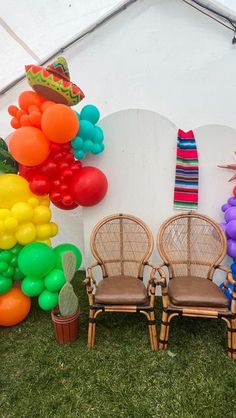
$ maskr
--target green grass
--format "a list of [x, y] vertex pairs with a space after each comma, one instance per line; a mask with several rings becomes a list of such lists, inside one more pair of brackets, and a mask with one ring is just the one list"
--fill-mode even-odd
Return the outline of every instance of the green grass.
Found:
[[[236, 418], [236, 363], [227, 357], [225, 325], [222, 321], [186, 318], [172, 320], [169, 345], [169, 351], [152, 352], [149, 347], [148, 333], [145, 317], [137, 314], [104, 314], [99, 317], [97, 328], [95, 349], [89, 350], [86, 345], [87, 339], [88, 311], [86, 291], [82, 283], [82, 275], [80, 275], [78, 288], [81, 311], [81, 335], [77, 342], [69, 346], [61, 346], [56, 343], [49, 313], [42, 312], [34, 300], [30, 315], [24, 322], [15, 327], [1, 329], [0, 342], [0, 418], [34, 418], [38, 417], [79, 418], [118, 418], [122, 417], [129, 418], [196, 418]], [[158, 327], [160, 323], [161, 302], [158, 298]]]

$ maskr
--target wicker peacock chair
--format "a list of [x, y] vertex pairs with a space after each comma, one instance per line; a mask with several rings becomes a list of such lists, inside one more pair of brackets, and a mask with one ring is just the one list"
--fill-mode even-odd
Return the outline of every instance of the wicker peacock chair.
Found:
[[[184, 316], [214, 318], [221, 318], [227, 323], [228, 331], [228, 356], [236, 360], [236, 291], [234, 286], [233, 299], [229, 309], [229, 302], [224, 293], [213, 281], [213, 277], [216, 269], [222, 270], [228, 275], [223, 285], [227, 288], [229, 283], [236, 285], [236, 284], [229, 269], [219, 264], [226, 254], [227, 243], [223, 230], [213, 220], [206, 216], [199, 214], [191, 213], [182, 213], [172, 217], [164, 222], [160, 229], [157, 239], [157, 247], [162, 259], [165, 262], [159, 266], [158, 271], [161, 276], [163, 307], [162, 320], [159, 343], [159, 349], [166, 349], [168, 342], [170, 320], [176, 316]], [[165, 271], [161, 268], [164, 266], [168, 268], [169, 283], [167, 283]]]
[[[143, 282], [144, 267], [147, 266], [152, 269], [152, 277], [156, 271], [148, 262], [153, 249], [153, 238], [150, 230], [141, 220], [131, 215], [115, 214], [102, 219], [94, 228], [91, 237], [90, 244], [93, 255], [97, 261], [92, 266], [88, 268], [88, 276], [84, 281], [87, 286], [87, 292], [90, 306], [89, 311], [88, 346], [93, 348], [95, 339], [96, 317], [103, 312], [137, 312], [142, 313], [147, 317], [150, 336], [151, 347], [155, 352], [158, 348], [156, 325], [154, 311], [155, 291], [156, 283], [154, 279], [150, 279], [146, 288]], [[92, 271], [97, 265], [101, 268], [103, 279], [97, 284]]]

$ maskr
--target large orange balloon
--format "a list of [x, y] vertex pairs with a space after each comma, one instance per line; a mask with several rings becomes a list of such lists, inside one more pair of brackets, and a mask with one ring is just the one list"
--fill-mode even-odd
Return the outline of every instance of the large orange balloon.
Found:
[[79, 127], [79, 122], [77, 117], [74, 111], [69, 107], [65, 105], [61, 104], [56, 104], [47, 108], [44, 112], [42, 116], [41, 124], [41, 128], [43, 132], [52, 142], [61, 143], [66, 143], [72, 140], [76, 135], [78, 131]]
[[12, 326], [17, 324], [24, 320], [28, 314], [31, 306], [31, 302], [30, 298], [23, 294], [20, 288], [12, 288], [10, 291], [0, 296], [0, 326]]
[[38, 106], [40, 109], [40, 107], [45, 100], [44, 98], [37, 93], [33, 91], [25, 91], [21, 93], [18, 99], [18, 101], [20, 108], [26, 111], [28, 111], [29, 106], [34, 105]]
[[9, 141], [9, 149], [16, 161], [24, 165], [29, 166], [34, 166], [39, 164], [46, 160], [49, 154], [50, 142], [42, 132], [40, 129], [34, 127], [26, 126], [20, 128], [11, 135]]

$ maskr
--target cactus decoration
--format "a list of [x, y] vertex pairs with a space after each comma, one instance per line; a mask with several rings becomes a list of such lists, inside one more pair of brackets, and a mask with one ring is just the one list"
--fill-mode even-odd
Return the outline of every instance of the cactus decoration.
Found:
[[9, 152], [8, 149], [8, 147], [5, 141], [1, 138], [0, 139], [0, 172], [5, 173], [17, 173], [18, 171], [18, 164]]
[[65, 284], [62, 288], [59, 293], [59, 308], [61, 316], [70, 316], [74, 314], [78, 309], [78, 298], [74, 292], [72, 284], [70, 283], [73, 278], [76, 271], [76, 257], [72, 251], [67, 251], [63, 256], [63, 262], [62, 260], [63, 269], [66, 280]]

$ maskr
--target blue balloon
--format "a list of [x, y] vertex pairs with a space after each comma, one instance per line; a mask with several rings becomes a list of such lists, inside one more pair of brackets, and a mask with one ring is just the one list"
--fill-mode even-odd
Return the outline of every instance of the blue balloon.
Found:
[[86, 140], [85, 142], [84, 140], [83, 146], [83, 150], [86, 154], [86, 152], [91, 152], [93, 150], [94, 144], [91, 140]]
[[93, 140], [95, 143], [99, 143], [103, 142], [104, 138], [103, 130], [100, 127], [96, 126], [94, 127], [95, 131], [95, 134], [93, 138]]
[[234, 276], [235, 274], [236, 276], [236, 262], [235, 262], [231, 264], [231, 270]]
[[94, 137], [95, 133], [95, 129], [93, 125], [93, 124], [86, 120], [81, 120], [80, 123], [79, 132], [79, 136], [81, 137], [85, 140], [90, 140]]
[[83, 159], [85, 158], [85, 154], [83, 150], [75, 150], [74, 153], [75, 158], [79, 160]]
[[82, 138], [78, 136], [76, 136], [71, 142], [72, 147], [75, 149], [81, 149], [79, 150], [83, 149], [84, 142]]
[[231, 291], [233, 291], [234, 286], [231, 284], [228, 285], [228, 289], [224, 287], [224, 283], [222, 283], [218, 286], [224, 291], [225, 296], [228, 298], [229, 302], [229, 307], [230, 307], [232, 299], [232, 295]]
[[87, 120], [93, 124], [95, 124], [98, 122], [100, 115], [100, 113], [97, 107], [93, 105], [87, 105], [83, 107], [81, 111], [80, 118], [82, 120]]

